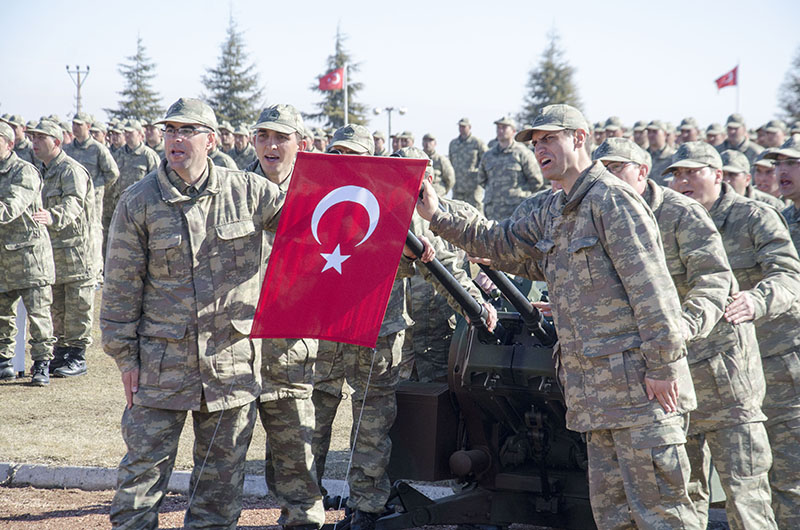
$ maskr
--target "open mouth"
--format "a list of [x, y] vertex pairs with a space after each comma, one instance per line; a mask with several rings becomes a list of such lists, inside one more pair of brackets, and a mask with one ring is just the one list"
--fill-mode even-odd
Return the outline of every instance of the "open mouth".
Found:
[[544, 157], [539, 160], [540, 168], [544, 168], [552, 163], [552, 159], [548, 157]]
[[264, 158], [267, 162], [277, 162], [280, 160], [279, 156], [273, 155], [264, 155], [263, 159]]

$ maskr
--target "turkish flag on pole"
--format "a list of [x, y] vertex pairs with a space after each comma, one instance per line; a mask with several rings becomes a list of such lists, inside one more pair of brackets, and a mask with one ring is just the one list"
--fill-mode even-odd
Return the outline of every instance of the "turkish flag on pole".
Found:
[[715, 80], [718, 90], [725, 87], [729, 86], [733, 86], [737, 85], [738, 81], [738, 65], [730, 71]]
[[319, 90], [327, 91], [328, 90], [340, 90], [343, 88], [344, 76], [344, 68], [339, 68], [329, 72], [325, 75], [319, 78]]
[[427, 161], [418, 159], [318, 154], [299, 152], [279, 222], [251, 332], [252, 338], [316, 338], [371, 347], [375, 346], [397, 270]]

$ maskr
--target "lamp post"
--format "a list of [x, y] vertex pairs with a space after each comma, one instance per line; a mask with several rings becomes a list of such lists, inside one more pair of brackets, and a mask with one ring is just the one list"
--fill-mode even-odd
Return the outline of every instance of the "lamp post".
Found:
[[[76, 86], [76, 112], [80, 112], [82, 107], [81, 102], [81, 87], [89, 73], [90, 67], [87, 65], [85, 70], [81, 70], [80, 66], [76, 66], [74, 70], [70, 70], [69, 64], [68, 66], [67, 64], [66, 69]], [[81, 78], [81, 74], [85, 74], [83, 81]], [[75, 74], [76, 78], [72, 76]]]
[[376, 115], [380, 115], [383, 111], [387, 112], [388, 118], [388, 138], [391, 139], [392, 127], [392, 112], [397, 111], [400, 115], [404, 115], [408, 110], [404, 107], [398, 107], [388, 106], [390, 107], [378, 108], [373, 108], [373, 113]]

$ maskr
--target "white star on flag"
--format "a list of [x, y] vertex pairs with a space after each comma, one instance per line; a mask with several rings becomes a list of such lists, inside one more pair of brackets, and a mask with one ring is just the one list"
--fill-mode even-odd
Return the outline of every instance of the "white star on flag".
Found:
[[348, 259], [351, 255], [341, 255], [340, 250], [340, 246], [338, 243], [336, 247], [332, 253], [319, 253], [325, 259], [326, 263], [321, 272], [323, 272], [331, 268], [336, 270], [340, 274], [342, 275], [341, 264]]

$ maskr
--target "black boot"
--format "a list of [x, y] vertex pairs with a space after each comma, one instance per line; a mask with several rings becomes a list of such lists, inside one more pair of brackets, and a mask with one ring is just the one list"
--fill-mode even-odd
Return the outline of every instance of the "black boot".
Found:
[[67, 356], [70, 350], [70, 347], [57, 346], [53, 348], [53, 354], [54, 358], [49, 362], [49, 373], [53, 374], [55, 370], [65, 365]]
[[11, 380], [16, 379], [16, 371], [13, 365], [13, 359], [8, 359], [0, 362], [0, 380]]
[[32, 378], [31, 385], [36, 386], [45, 386], [49, 385], [49, 367], [50, 361], [35, 360], [31, 372]]
[[380, 517], [380, 513], [365, 512], [361, 510], [355, 510], [352, 517], [350, 525], [350, 530], [375, 530], [376, 520]]
[[70, 347], [68, 350], [64, 365], [52, 371], [54, 376], [59, 377], [70, 377], [83, 375], [87, 373], [87, 368], [85, 358], [85, 348]]

